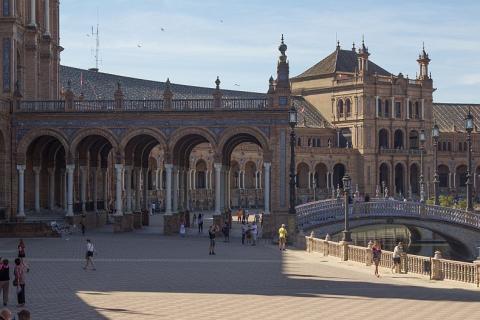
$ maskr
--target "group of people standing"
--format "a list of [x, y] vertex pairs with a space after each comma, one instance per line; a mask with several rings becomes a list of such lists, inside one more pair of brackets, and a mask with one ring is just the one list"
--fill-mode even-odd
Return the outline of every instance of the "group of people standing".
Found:
[[[404, 251], [402, 242], [398, 242], [394, 249], [392, 256], [392, 267], [391, 269], [392, 273], [396, 272], [400, 272], [401, 264], [401, 256]], [[381, 243], [374, 240], [372, 248], [372, 260], [374, 264], [375, 268], [374, 275], [379, 278], [380, 276], [378, 269], [382, 256]]]
[[[18, 250], [18, 254], [14, 261], [13, 275], [13, 279], [12, 284], [16, 291], [17, 295], [17, 307], [22, 308], [25, 304], [25, 294], [26, 274], [30, 271], [26, 262], [26, 247], [24, 242], [21, 238], [17, 247]], [[2, 293], [3, 302], [3, 306], [6, 307], [9, 303], [9, 296], [11, 276], [10, 263], [8, 259], [0, 257], [0, 290]]]

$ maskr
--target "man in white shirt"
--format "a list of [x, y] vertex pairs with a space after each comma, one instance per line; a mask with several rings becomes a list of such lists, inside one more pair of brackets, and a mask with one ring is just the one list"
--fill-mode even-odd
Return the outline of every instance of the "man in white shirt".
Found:
[[392, 257], [393, 259], [392, 273], [396, 272], [397, 273], [401, 272], [400, 271], [401, 263], [401, 255], [403, 251], [403, 247], [401, 242], [398, 242], [397, 246], [395, 246]]
[[96, 270], [93, 260], [93, 257], [95, 250], [93, 243], [89, 240], [91, 239], [87, 239], [86, 250], [86, 263], [84, 267], [82, 268], [85, 270], [87, 269], [88, 265], [90, 265], [92, 266], [92, 270]]

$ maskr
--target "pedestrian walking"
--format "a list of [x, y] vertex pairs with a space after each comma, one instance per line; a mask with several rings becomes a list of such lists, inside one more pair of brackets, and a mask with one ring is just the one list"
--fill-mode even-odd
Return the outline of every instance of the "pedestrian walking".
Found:
[[402, 242], [397, 242], [399, 243], [395, 246], [392, 257], [393, 259], [392, 273], [400, 273], [401, 265], [401, 255], [403, 252], [403, 247]]
[[209, 234], [210, 243], [209, 250], [209, 255], [215, 255], [215, 242], [216, 234], [219, 230], [219, 227], [216, 225], [211, 225], [208, 232]]
[[8, 302], [9, 295], [9, 291], [10, 275], [9, 263], [8, 259], [3, 259], [3, 261], [1, 261], [0, 268], [0, 290], [2, 291], [3, 297], [3, 306], [7, 306]]
[[247, 224], [246, 233], [246, 242], [247, 244], [251, 244], [252, 234], [252, 229], [250, 224]]
[[193, 214], [192, 223], [192, 227], [196, 227], [195, 226], [197, 222], [197, 217], [195, 213]]
[[252, 227], [251, 234], [252, 232], [252, 246], [255, 246], [257, 241], [258, 229], [256, 222], [253, 222]]
[[243, 221], [242, 224], [241, 228], [242, 234], [242, 245], [246, 244], [245, 243], [247, 231], [247, 227], [245, 221]]
[[203, 217], [201, 213], [198, 216], [198, 233], [203, 233]]
[[279, 248], [281, 251], [285, 251], [286, 250], [285, 245], [286, 247], [286, 241], [288, 234], [287, 230], [286, 229], [285, 224], [282, 224], [278, 231], [279, 237]]
[[374, 263], [375, 267], [375, 276], [380, 277], [378, 269], [379, 264], [381, 259], [381, 255], [382, 253], [380, 244], [376, 241], [375, 240], [372, 249], [372, 259]]
[[237, 212], [237, 222], [241, 222], [242, 218], [242, 213], [241, 209], [238, 209]]
[[185, 237], [186, 231], [185, 224], [182, 222], [180, 226], [180, 230], [179, 231], [180, 235], [182, 238]]
[[18, 303], [17, 307], [23, 307], [25, 304], [25, 292], [26, 272], [26, 268], [24, 264], [22, 263], [20, 258], [16, 258], [15, 260], [14, 277], [15, 275], [14, 284], [15, 288], [16, 286], [17, 298]]
[[95, 250], [93, 243], [89, 240], [91, 239], [87, 239], [86, 242], [87, 242], [86, 247], [86, 256], [85, 254], [86, 261], [85, 265], [82, 269], [87, 270], [88, 266], [91, 265], [92, 266], [92, 270], [96, 270], [95, 265], [93, 261], [93, 258]]
[[246, 222], [247, 221], [246, 218], [246, 213], [244, 209], [240, 209], [242, 210], [242, 222]]
[[229, 237], [230, 227], [228, 223], [229, 222], [225, 222], [223, 228], [222, 227], [222, 232], [224, 236], [224, 242], [229, 242]]
[[86, 236], [85, 235], [86, 228], [84, 223], [83, 222], [82, 220], [80, 223], [80, 225], [82, 236]]

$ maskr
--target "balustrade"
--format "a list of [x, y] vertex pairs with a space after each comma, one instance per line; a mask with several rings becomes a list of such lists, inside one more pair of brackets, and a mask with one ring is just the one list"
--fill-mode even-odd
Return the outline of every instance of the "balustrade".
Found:
[[54, 100], [50, 101], [20, 101], [19, 106], [19, 110], [17, 111], [24, 112], [61, 112], [65, 111], [65, 101], [61, 100]]
[[79, 101], [74, 101], [74, 111], [89, 112], [100, 112], [113, 111], [115, 108], [115, 101], [113, 100], [83, 100]]

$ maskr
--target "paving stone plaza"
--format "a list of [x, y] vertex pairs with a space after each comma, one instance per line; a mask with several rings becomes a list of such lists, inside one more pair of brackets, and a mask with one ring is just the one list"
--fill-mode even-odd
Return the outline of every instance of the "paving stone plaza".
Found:
[[[242, 246], [239, 238], [232, 238], [230, 243], [217, 242], [217, 256], [208, 256], [208, 237], [189, 235], [185, 238], [158, 235], [153, 228], [140, 231], [113, 235], [109, 229], [88, 232], [85, 238], [78, 234], [61, 238], [26, 239], [28, 261], [31, 269], [27, 278], [27, 308], [35, 319], [241, 319], [249, 318], [264, 319], [292, 318], [313, 319], [365, 319], [373, 317], [380, 319], [479, 319], [476, 315], [480, 299], [477, 287], [448, 281], [436, 282], [410, 274], [406, 275], [391, 274], [390, 270], [382, 269], [380, 279], [373, 277], [373, 269], [353, 263], [292, 249], [282, 253], [269, 241], [262, 241], [256, 246]], [[95, 241], [97, 271], [82, 270], [86, 237]], [[0, 240], [0, 256], [12, 258], [16, 255], [17, 238]], [[9, 307], [15, 311], [16, 296], [11, 288]]]

